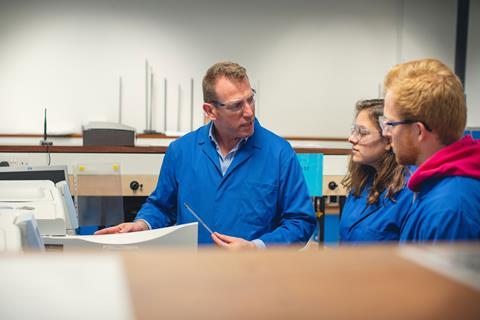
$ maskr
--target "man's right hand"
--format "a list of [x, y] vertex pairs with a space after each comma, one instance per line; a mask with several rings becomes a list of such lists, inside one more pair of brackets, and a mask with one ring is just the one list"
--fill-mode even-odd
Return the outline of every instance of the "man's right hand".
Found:
[[106, 228], [99, 230], [94, 233], [95, 235], [108, 234], [123, 233], [140, 231], [149, 230], [148, 226], [147, 225], [144, 221], [139, 220], [139, 221], [124, 223], [120, 224], [116, 226]]

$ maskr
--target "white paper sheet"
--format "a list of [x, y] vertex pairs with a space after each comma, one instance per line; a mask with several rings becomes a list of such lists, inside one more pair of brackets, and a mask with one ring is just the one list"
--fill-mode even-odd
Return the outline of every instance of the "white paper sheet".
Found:
[[118, 234], [96, 235], [82, 235], [50, 236], [43, 237], [45, 244], [70, 246], [75, 247], [97, 247], [105, 249], [121, 249], [121, 245], [128, 249], [136, 249], [141, 246], [169, 245], [197, 248], [198, 227], [198, 223], [194, 223], [184, 224], [175, 226], [145, 231]]

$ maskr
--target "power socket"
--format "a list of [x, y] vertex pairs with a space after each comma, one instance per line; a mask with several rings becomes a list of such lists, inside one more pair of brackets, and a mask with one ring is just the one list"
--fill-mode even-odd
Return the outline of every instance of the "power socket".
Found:
[[10, 167], [22, 167], [30, 165], [28, 159], [24, 158], [13, 158], [15, 159], [10, 159], [6, 160], [9, 164]]

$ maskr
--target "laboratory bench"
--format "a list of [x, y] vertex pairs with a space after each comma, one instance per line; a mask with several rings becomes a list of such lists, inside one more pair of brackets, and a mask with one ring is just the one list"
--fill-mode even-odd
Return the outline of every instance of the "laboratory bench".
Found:
[[[84, 190], [77, 190], [80, 194], [91, 195], [147, 196], [153, 192], [167, 146], [137, 146], [133, 147], [115, 146], [55, 146], [9, 145], [0, 145], [0, 161], [5, 161], [14, 166], [31, 166], [66, 165], [70, 176], [70, 186], [73, 191], [73, 175], [76, 166], [84, 164], [107, 163], [118, 164], [122, 187], [115, 186], [109, 189], [109, 179], [115, 181], [117, 177], [106, 174], [100, 174], [90, 177], [85, 183]], [[339, 148], [322, 148], [301, 146], [294, 149], [299, 153], [324, 153], [323, 170], [323, 194], [327, 196], [336, 196], [345, 195], [345, 191], [342, 187], [340, 182], [346, 172], [347, 161], [351, 149]], [[97, 188], [103, 184], [107, 188]]]
[[[473, 244], [425, 246], [369, 246], [322, 248], [315, 246], [302, 249], [279, 247], [266, 250], [234, 253], [211, 247], [200, 247], [196, 250], [167, 249], [88, 252], [4, 255], [0, 264], [0, 279], [2, 283], [10, 285], [0, 304], [0, 315], [18, 314], [25, 317], [41, 314], [45, 318], [77, 317], [88, 319], [114, 318], [119, 319], [306, 319], [434, 319], [480, 319], [480, 243]], [[36, 297], [27, 303], [26, 296]]]
[[[152, 319], [160, 317], [167, 319], [357, 319], [480, 319], [480, 287], [474, 288], [417, 263], [408, 258], [410, 249], [426, 259], [434, 248], [400, 248], [396, 246], [380, 246], [325, 248], [320, 250], [315, 246], [304, 251], [281, 248], [259, 252], [228, 253], [212, 249], [195, 253], [183, 252], [168, 252], [141, 254], [127, 251], [123, 256], [133, 303], [138, 319]], [[474, 253], [478, 268], [480, 246], [476, 245], [465, 250]], [[454, 257], [456, 248], [446, 247], [445, 251], [453, 250]], [[453, 266], [450, 271], [458, 271]]]
[[[69, 176], [70, 190], [74, 196], [98, 198], [103, 197], [106, 202], [108, 197], [123, 197], [124, 221], [132, 221], [148, 195], [152, 193], [155, 188], [163, 159], [168, 146], [137, 146], [133, 147], [121, 146], [100, 146], [60, 145], [47, 146], [33, 145], [0, 145], [0, 161], [7, 161], [13, 166], [29, 166], [66, 165]], [[323, 153], [322, 204], [318, 204], [318, 197], [314, 203], [317, 212], [329, 214], [338, 214], [341, 210], [341, 205], [345, 198], [346, 192], [341, 183], [346, 171], [348, 159], [350, 152], [341, 141], [327, 141], [318, 143], [337, 143], [326, 148], [309, 145], [310, 141], [314, 143], [319, 142], [308, 139], [294, 147], [297, 153]], [[99, 164], [110, 164], [115, 168], [114, 172], [102, 172], [96, 169], [94, 174], [77, 174], [79, 167], [95, 167]], [[103, 207], [94, 210], [96, 216], [102, 216], [101, 221], [105, 220], [106, 214]], [[111, 221], [107, 219], [108, 224], [116, 224], [123, 221], [116, 219]], [[83, 217], [83, 212], [91, 207], [79, 208], [80, 217]], [[321, 224], [324, 218], [320, 214], [316, 214]]]

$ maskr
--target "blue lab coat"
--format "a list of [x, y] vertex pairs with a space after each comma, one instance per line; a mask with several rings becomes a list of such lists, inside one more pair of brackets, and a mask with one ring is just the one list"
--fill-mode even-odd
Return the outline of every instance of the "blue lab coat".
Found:
[[[209, 136], [210, 123], [171, 143], [164, 158], [157, 186], [137, 215], [136, 219], [145, 219], [153, 229], [173, 225], [198, 221], [184, 207], [185, 201], [213, 231], [248, 240], [260, 239], [267, 245], [278, 244], [305, 243], [314, 231], [315, 221], [313, 208], [302, 171], [294, 151], [288, 142], [264, 128], [255, 120], [254, 134], [241, 146], [226, 173], [222, 175], [218, 154], [214, 145]], [[209, 232], [199, 223], [199, 243], [212, 243]]]
[[402, 227], [400, 242], [428, 242], [466, 240], [480, 240], [480, 141], [476, 141], [470, 136], [466, 136], [439, 150], [422, 164], [411, 177], [408, 183], [408, 187], [415, 192], [414, 203], [405, 223]]
[[398, 241], [400, 237], [400, 230], [412, 204], [413, 194], [406, 186], [394, 196], [395, 202], [390, 199], [385, 197], [387, 191], [382, 192], [377, 203], [371, 204], [367, 203], [370, 186], [368, 184], [358, 198], [351, 193], [349, 195], [344, 206], [340, 223], [340, 238], [341, 242], [353, 244], [357, 243], [361, 243], [385, 241]]
[[415, 194], [415, 199], [404, 226], [402, 228], [400, 242], [429, 242], [463, 240], [480, 240], [480, 180], [471, 177], [455, 176], [449, 176], [430, 179], [422, 184], [421, 191]]

